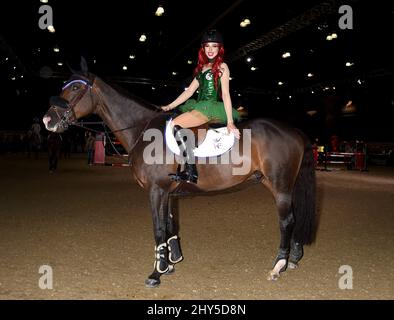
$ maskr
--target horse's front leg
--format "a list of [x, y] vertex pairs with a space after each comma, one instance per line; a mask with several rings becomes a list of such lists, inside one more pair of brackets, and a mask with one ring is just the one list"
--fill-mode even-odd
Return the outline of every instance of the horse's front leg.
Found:
[[146, 279], [145, 284], [148, 287], [157, 287], [160, 283], [160, 279], [161, 275], [169, 271], [167, 239], [167, 227], [168, 205], [168, 193], [156, 186], [155, 186], [150, 189], [150, 199], [155, 241], [155, 253], [154, 270], [152, 274]]
[[168, 207], [167, 224], [167, 233], [168, 237], [167, 241], [168, 251], [168, 257], [170, 265], [167, 274], [171, 274], [175, 271], [174, 266], [177, 262], [178, 263], [183, 260], [180, 244], [180, 240], [178, 234], [179, 230], [177, 206], [179, 200], [175, 197], [169, 197]]

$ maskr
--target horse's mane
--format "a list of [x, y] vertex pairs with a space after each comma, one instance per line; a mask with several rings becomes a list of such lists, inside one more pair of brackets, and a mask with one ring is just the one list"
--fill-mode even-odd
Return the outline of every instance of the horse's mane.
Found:
[[153, 111], [157, 111], [157, 106], [151, 102], [148, 101], [140, 97], [133, 94], [129, 91], [127, 90], [123, 87], [118, 84], [111, 81], [103, 80], [105, 83], [111, 87], [120, 94], [127, 99], [134, 101], [135, 101], [140, 105], [145, 108]]
[[156, 111], [160, 108], [153, 103], [133, 94], [132, 93], [116, 83], [107, 79], [100, 77], [98, 77], [94, 74], [90, 73], [87, 75], [83, 74], [82, 72], [74, 71], [71, 77], [68, 82], [74, 80], [78, 80], [82, 78], [82, 80], [92, 81], [96, 77], [101, 79], [104, 83], [108, 85], [126, 99], [131, 100], [136, 102], [141, 106], [149, 110]]

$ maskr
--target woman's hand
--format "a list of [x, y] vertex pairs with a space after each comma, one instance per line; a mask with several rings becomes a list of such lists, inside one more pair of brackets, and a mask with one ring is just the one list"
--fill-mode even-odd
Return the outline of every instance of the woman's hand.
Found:
[[240, 133], [238, 129], [236, 127], [233, 122], [228, 122], [227, 124], [227, 128], [229, 133], [232, 132], [233, 132], [236, 138], [239, 139], [240, 139]]
[[164, 106], [162, 106], [161, 109], [166, 112], [172, 110], [172, 108], [168, 105]]

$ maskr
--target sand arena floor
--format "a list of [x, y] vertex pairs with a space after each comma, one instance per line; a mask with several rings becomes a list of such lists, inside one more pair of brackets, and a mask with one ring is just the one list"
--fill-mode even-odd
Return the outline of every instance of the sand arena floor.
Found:
[[[394, 299], [394, 168], [371, 167], [369, 172], [343, 171], [317, 172], [320, 221], [316, 242], [307, 248], [298, 270], [287, 270], [277, 282], [268, 282], [266, 276], [276, 254], [279, 238], [277, 215], [271, 194], [260, 184], [236, 193], [181, 199], [180, 204], [180, 232], [184, 261], [177, 265], [175, 274], [163, 277], [161, 286], [151, 290], [144, 286], [144, 279], [153, 271], [154, 241], [147, 193], [132, 181], [129, 169], [124, 167], [87, 167], [83, 155], [72, 155], [71, 159], [60, 159], [58, 171], [52, 175], [48, 174], [46, 154], [41, 154], [38, 160], [28, 159], [22, 154], [16, 155], [0, 155], [0, 299], [259, 299]], [[43, 265], [50, 265], [53, 271], [53, 290], [42, 290], [38, 285], [41, 275], [38, 268]], [[343, 275], [338, 270], [343, 265], [351, 266], [353, 273], [353, 289], [341, 290], [338, 283]]]

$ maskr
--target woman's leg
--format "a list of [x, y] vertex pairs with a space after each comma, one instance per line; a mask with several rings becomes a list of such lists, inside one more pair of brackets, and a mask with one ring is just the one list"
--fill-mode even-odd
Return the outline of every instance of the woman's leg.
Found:
[[180, 148], [181, 154], [186, 159], [184, 170], [178, 174], [175, 175], [177, 181], [180, 181], [177, 179], [183, 180], [190, 183], [197, 183], [198, 175], [193, 152], [194, 144], [192, 137], [188, 136], [185, 140], [185, 136], [187, 136], [182, 128], [187, 129], [185, 128], [195, 127], [199, 126], [205, 123], [209, 120], [206, 116], [197, 111], [193, 110], [193, 111], [184, 113], [173, 120], [175, 137], [177, 141]]
[[208, 117], [207, 117], [201, 113], [195, 110], [188, 112], [186, 112], [180, 115], [173, 120], [173, 126], [178, 125], [182, 127], [182, 128], [186, 128], [197, 127], [208, 122], [209, 121]]

